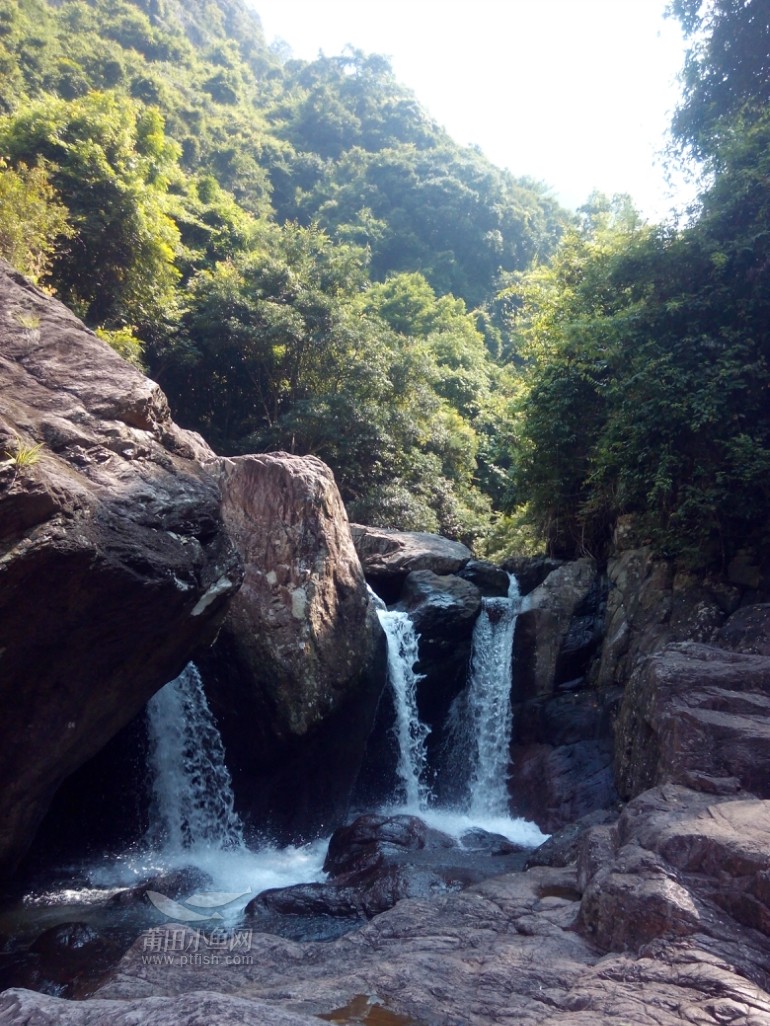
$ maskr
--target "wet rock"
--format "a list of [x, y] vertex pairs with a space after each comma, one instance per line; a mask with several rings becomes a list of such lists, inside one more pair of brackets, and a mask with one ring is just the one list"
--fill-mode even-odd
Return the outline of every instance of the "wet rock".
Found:
[[109, 906], [122, 906], [131, 905], [144, 900], [149, 889], [172, 899], [180, 899], [199, 891], [206, 890], [212, 886], [212, 879], [208, 874], [193, 865], [157, 875], [129, 888], [116, 892], [108, 901]]
[[[136, 715], [153, 693], [179, 673], [196, 649], [213, 639], [229, 599], [241, 582], [242, 566], [222, 526], [217, 479], [203, 466], [214, 456], [199, 436], [179, 429], [172, 421], [163, 392], [84, 327], [65, 307], [0, 263], [0, 389], [4, 398], [0, 424], [0, 697], [4, 711], [0, 737], [0, 874], [11, 872], [28, 847], [57, 787]], [[20, 446], [40, 445], [37, 462], [19, 463], [4, 455]]]
[[[419, 637], [419, 658], [415, 669], [421, 676], [417, 692], [417, 703], [420, 720], [430, 728], [426, 747], [429, 766], [435, 766], [444, 746], [450, 708], [457, 695], [467, 686], [468, 668], [471, 655], [473, 629], [481, 607], [481, 593], [475, 584], [453, 575], [438, 575], [429, 570], [418, 570], [409, 574], [403, 587], [401, 600], [396, 608], [408, 611]], [[380, 722], [378, 728], [380, 734], [390, 726]]]
[[680, 783], [713, 793], [735, 791], [735, 782], [744, 789], [763, 798], [770, 798], [770, 657], [746, 655], [695, 643], [672, 644], [640, 665], [627, 687], [617, 722], [615, 764], [617, 785], [621, 795], [628, 798], [656, 784], [666, 782]]
[[527, 846], [513, 842], [503, 835], [489, 832], [480, 828], [474, 828], [463, 833], [460, 838], [460, 843], [465, 851], [484, 852], [492, 856], [513, 854], [531, 850]]
[[612, 823], [617, 819], [618, 813], [616, 809], [600, 809], [591, 812], [568, 824], [554, 833], [528, 856], [525, 866], [528, 869], [536, 866], [565, 867], [577, 862], [583, 838], [592, 827]]
[[224, 521], [246, 565], [245, 581], [229, 610], [215, 647], [199, 664], [230, 761], [238, 810], [246, 819], [288, 840], [328, 830], [328, 824], [344, 817], [386, 677], [385, 638], [376, 615], [353, 544], [345, 511], [331, 472], [319, 459], [277, 453], [224, 460], [221, 464]]
[[84, 922], [59, 923], [39, 935], [26, 952], [17, 952], [12, 966], [8, 966], [2, 975], [15, 984], [65, 997], [80, 997], [92, 990], [101, 980], [105, 972], [116, 964], [126, 947]]
[[362, 857], [366, 865], [373, 849], [380, 845], [389, 845], [408, 851], [415, 851], [431, 848], [445, 849], [455, 847], [455, 841], [448, 835], [428, 827], [422, 820], [415, 816], [405, 815], [384, 816], [373, 814], [358, 816], [351, 824], [339, 828], [332, 834], [323, 867], [324, 871], [335, 877], [362, 868]]
[[398, 608], [408, 612], [424, 642], [449, 648], [456, 640], [470, 636], [481, 606], [481, 593], [476, 585], [459, 577], [450, 575], [438, 575], [429, 570], [419, 570], [410, 573], [405, 582]]
[[510, 585], [510, 579], [506, 571], [490, 562], [482, 560], [471, 560], [457, 573], [460, 577], [473, 583], [485, 597], [507, 597]]
[[403, 898], [427, 898], [458, 890], [511, 867], [511, 857], [521, 866], [523, 847], [480, 829], [459, 844], [450, 836], [429, 827], [419, 818], [406, 815], [387, 816], [364, 815], [332, 834], [324, 869], [329, 875], [329, 882], [305, 884], [262, 892], [247, 906], [246, 913], [254, 918], [258, 929], [273, 914], [288, 916], [327, 916], [347, 919], [356, 925], [391, 908]]
[[76, 922], [59, 924], [45, 931], [32, 943], [30, 950], [37, 954], [49, 956], [65, 954], [69, 952], [87, 953], [100, 947], [105, 943], [105, 939], [97, 930], [86, 923]]
[[532, 744], [515, 747], [513, 753], [513, 776], [515, 787], [512, 803], [514, 813], [535, 822], [541, 830], [548, 833], [558, 830], [591, 811], [603, 809], [617, 800], [612, 771], [613, 750], [610, 738], [578, 741], [567, 745]]
[[520, 556], [512, 557], [504, 561], [502, 568], [506, 571], [516, 576], [521, 596], [527, 596], [544, 582], [549, 575], [563, 565], [565, 561], [541, 555], [532, 557], [528, 556]]
[[613, 780], [612, 719], [621, 694], [620, 689], [593, 687], [591, 669], [599, 653], [604, 627], [605, 582], [591, 559], [561, 564], [527, 598], [518, 618], [514, 640], [514, 724], [511, 752], [514, 808], [516, 813], [536, 822], [541, 829], [550, 834], [586, 814], [612, 805], [616, 797]]

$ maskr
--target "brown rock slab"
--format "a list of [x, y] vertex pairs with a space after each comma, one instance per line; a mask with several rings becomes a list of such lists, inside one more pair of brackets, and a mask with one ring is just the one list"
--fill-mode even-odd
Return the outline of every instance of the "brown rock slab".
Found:
[[[66, 308], [0, 263], [0, 647], [0, 697], [4, 715], [0, 731], [0, 873], [11, 871], [28, 847], [58, 785], [116, 734], [163, 684], [177, 676], [195, 650], [213, 640], [227, 602], [242, 580], [241, 564], [221, 524], [218, 482], [203, 464], [214, 456], [198, 436], [175, 427], [163, 391], [87, 330]], [[40, 445], [37, 462], [13, 462], [18, 446]]]

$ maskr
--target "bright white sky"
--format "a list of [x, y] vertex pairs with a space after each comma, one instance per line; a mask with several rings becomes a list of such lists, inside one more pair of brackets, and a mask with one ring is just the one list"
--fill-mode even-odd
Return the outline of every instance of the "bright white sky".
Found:
[[461, 144], [476, 144], [495, 164], [546, 182], [565, 206], [574, 207], [585, 201], [592, 190], [630, 193], [642, 213], [654, 221], [666, 218], [672, 205], [682, 206], [690, 194], [681, 184], [673, 191], [666, 183], [661, 156], [670, 117], [678, 97], [677, 74], [682, 64], [683, 45], [677, 22], [663, 17], [666, 0], [248, 0], [261, 18], [268, 42], [284, 40], [297, 58], [312, 60], [322, 51], [327, 57], [341, 53], [345, 45], [387, 55], [400, 82], [413, 90], [423, 107]]

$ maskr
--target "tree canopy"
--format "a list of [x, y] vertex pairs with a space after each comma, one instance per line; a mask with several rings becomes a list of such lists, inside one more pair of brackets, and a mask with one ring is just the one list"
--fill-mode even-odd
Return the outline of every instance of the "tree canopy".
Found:
[[354, 51], [302, 62], [267, 48], [257, 16], [235, 0], [0, 0], [0, 253], [70, 304], [105, 340], [161, 381], [180, 423], [201, 430], [222, 454], [269, 448], [316, 454], [331, 464], [352, 517], [384, 526], [441, 531], [501, 554], [535, 533], [554, 554], [605, 553], [618, 515], [632, 514], [648, 543], [689, 563], [723, 564], [742, 548], [766, 544], [770, 472], [768, 288], [770, 26], [762, 0], [672, 0], [670, 8], [690, 40], [671, 150], [701, 163], [704, 173], [700, 204], [686, 227], [645, 225], [628, 197], [593, 195], [575, 216], [564, 213], [544, 185], [499, 170], [476, 149], [458, 146], [396, 79], [386, 57]]

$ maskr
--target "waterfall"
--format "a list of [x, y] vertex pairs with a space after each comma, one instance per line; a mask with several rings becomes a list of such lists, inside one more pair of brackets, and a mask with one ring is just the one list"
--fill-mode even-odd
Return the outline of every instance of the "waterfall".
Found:
[[423, 779], [426, 765], [426, 751], [425, 742], [431, 729], [419, 721], [416, 697], [417, 684], [421, 678], [414, 670], [418, 657], [419, 639], [411, 619], [405, 611], [388, 611], [381, 603], [377, 608], [377, 614], [386, 635], [388, 650], [388, 675], [393, 694], [396, 711], [395, 732], [399, 750], [397, 772], [403, 789], [405, 806], [415, 811], [423, 810], [427, 807], [430, 795], [429, 790]]
[[147, 719], [150, 744], [150, 768], [153, 775], [153, 792], [147, 841], [153, 846], [174, 854], [191, 848], [226, 849], [243, 848], [243, 825], [235, 812], [231, 777], [225, 763], [223, 745], [204, 692], [200, 674], [191, 662], [177, 678], [159, 691], [147, 704]]
[[521, 603], [517, 581], [512, 575], [507, 598], [485, 598], [473, 633], [469, 683], [465, 697], [464, 719], [470, 743], [467, 754], [470, 772], [468, 794], [469, 811], [475, 815], [503, 816], [508, 814], [508, 771], [512, 725], [511, 691], [513, 642], [516, 622]]
[[513, 642], [516, 622], [521, 603], [516, 579], [511, 576], [507, 598], [484, 598], [474, 629], [467, 687], [456, 699], [450, 711], [448, 735], [445, 753], [448, 773], [455, 784], [459, 800], [470, 815], [477, 818], [504, 817], [509, 814], [508, 773], [512, 724], [511, 694]]

